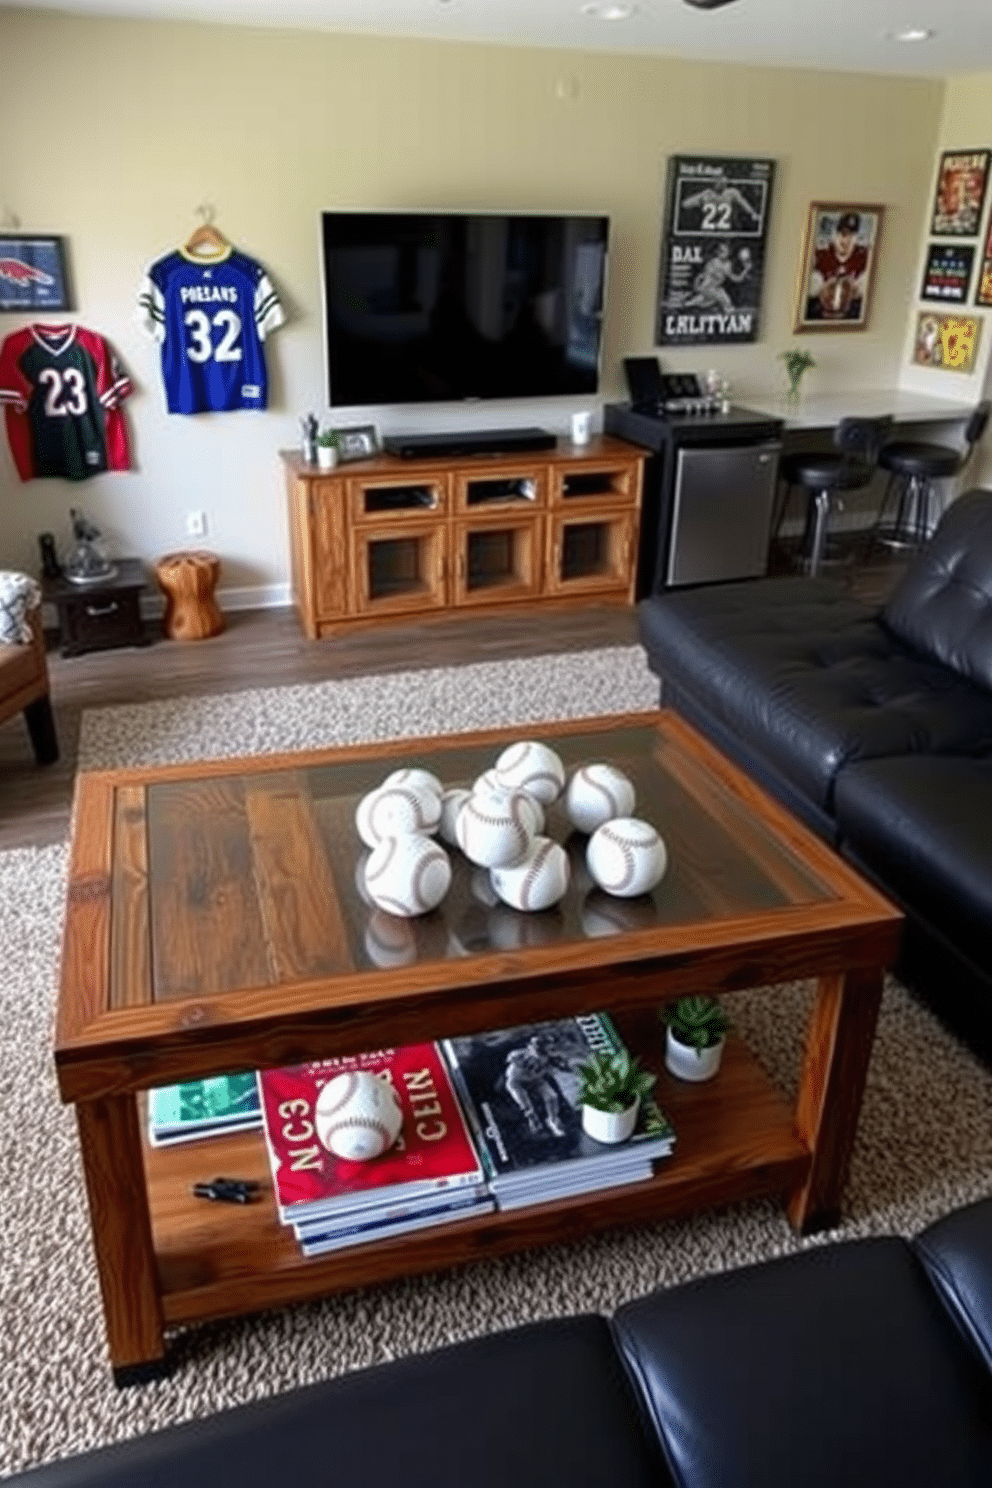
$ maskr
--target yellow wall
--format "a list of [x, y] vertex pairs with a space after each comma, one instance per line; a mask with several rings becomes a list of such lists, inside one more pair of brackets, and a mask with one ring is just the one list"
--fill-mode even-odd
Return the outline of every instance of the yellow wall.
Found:
[[[599, 211], [611, 216], [611, 258], [601, 401], [622, 396], [621, 357], [651, 351], [666, 156], [677, 151], [766, 156], [777, 160], [760, 344], [660, 354], [666, 367], [722, 370], [739, 395], [783, 386], [776, 354], [790, 344], [797, 263], [809, 200], [880, 201], [887, 209], [871, 326], [865, 333], [805, 338], [820, 363], [807, 384], [812, 390], [891, 385], [898, 375], [943, 102], [943, 84], [932, 81], [737, 67], [607, 55], [399, 41], [202, 25], [76, 18], [0, 9], [0, 210], [17, 214], [23, 230], [63, 232], [68, 237], [80, 321], [109, 337], [137, 382], [129, 407], [136, 470], [73, 487], [57, 481], [19, 485], [4, 447], [0, 454], [0, 564], [37, 567], [36, 533], [47, 528], [66, 540], [68, 505], [80, 502], [119, 551], [150, 557], [186, 544], [185, 515], [192, 508], [208, 512], [208, 544], [224, 556], [224, 585], [258, 597], [284, 594], [288, 560], [277, 449], [298, 443], [298, 414], [324, 408], [317, 229], [320, 208], [364, 206]], [[284, 300], [290, 320], [269, 342], [270, 411], [182, 418], [164, 414], [157, 351], [132, 321], [134, 298], [143, 268], [190, 234], [202, 201], [215, 206], [219, 228], [267, 267]], [[347, 411], [340, 422], [375, 422], [383, 431], [524, 422], [565, 430], [575, 399], [545, 404]]]
[[[992, 73], [948, 79], [939, 132], [931, 165], [928, 202], [932, 203], [940, 155], [944, 150], [992, 149]], [[941, 396], [973, 401], [992, 394], [992, 311], [973, 305], [947, 308], [978, 318], [981, 324], [974, 370], [970, 375], [918, 367], [912, 364], [912, 345], [918, 312], [938, 310], [942, 307], [914, 298], [908, 316], [902, 381], [905, 386]], [[987, 434], [959, 486], [992, 483], [992, 435]], [[971, 297], [974, 301], [989, 229], [992, 224], [992, 185], [990, 181], [976, 252], [977, 263], [973, 270]], [[922, 280], [928, 235], [929, 204], [922, 231], [915, 283], [917, 290]]]

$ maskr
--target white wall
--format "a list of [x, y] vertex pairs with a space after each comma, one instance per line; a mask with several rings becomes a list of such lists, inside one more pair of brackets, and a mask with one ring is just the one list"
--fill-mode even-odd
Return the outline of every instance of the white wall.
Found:
[[[943, 86], [935, 82], [465, 45], [394, 41], [204, 25], [105, 20], [1, 9], [0, 212], [16, 214], [23, 230], [65, 233], [71, 256], [78, 320], [110, 338], [137, 384], [128, 409], [136, 469], [75, 485], [49, 480], [20, 485], [4, 445], [0, 452], [0, 564], [36, 569], [36, 533], [48, 529], [65, 542], [70, 504], [83, 505], [120, 552], [153, 557], [188, 544], [184, 517], [194, 508], [208, 513], [207, 544], [223, 556], [223, 587], [255, 600], [284, 596], [288, 565], [279, 448], [297, 444], [300, 412], [324, 409], [317, 226], [321, 208], [372, 206], [592, 211], [610, 214], [612, 243], [602, 402], [622, 395], [621, 357], [651, 351], [666, 159], [673, 152], [767, 155], [778, 163], [766, 269], [763, 339], [755, 346], [661, 353], [670, 368], [719, 366], [739, 396], [784, 386], [778, 353], [792, 343], [794, 296], [803, 229], [810, 200], [877, 200], [888, 207], [870, 329], [863, 333], [807, 338], [819, 363], [806, 384], [814, 391], [894, 384], [899, 373], [943, 104]], [[156, 350], [131, 319], [135, 293], [145, 265], [187, 237], [205, 200], [216, 207], [218, 225], [237, 245], [266, 265], [283, 298], [290, 320], [268, 343], [272, 394], [269, 412], [170, 418], [164, 410]], [[375, 422], [382, 430], [534, 422], [564, 431], [574, 400], [542, 405], [342, 410], [339, 422]], [[52, 86], [71, 71], [79, 89]], [[4, 315], [3, 334], [22, 322]]]

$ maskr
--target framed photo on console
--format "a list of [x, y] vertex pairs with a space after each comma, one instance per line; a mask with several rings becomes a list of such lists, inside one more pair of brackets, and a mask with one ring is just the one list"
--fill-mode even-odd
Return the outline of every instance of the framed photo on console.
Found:
[[17, 234], [0, 234], [0, 312], [68, 310], [72, 309], [63, 239], [57, 236]]
[[800, 269], [794, 331], [819, 331], [864, 330], [868, 325], [876, 259], [884, 211], [882, 205], [855, 203], [813, 203], [809, 209]]
[[355, 426], [338, 429], [338, 453], [339, 461], [344, 462], [370, 458], [379, 451], [379, 439], [375, 425]]

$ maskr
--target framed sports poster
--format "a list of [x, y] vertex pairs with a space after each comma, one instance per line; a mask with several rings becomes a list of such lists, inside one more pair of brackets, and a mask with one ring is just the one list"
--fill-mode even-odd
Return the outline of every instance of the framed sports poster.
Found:
[[856, 203], [811, 203], [808, 215], [800, 269], [794, 331], [864, 330], [868, 324], [875, 267], [885, 207]]
[[974, 245], [930, 243], [928, 247], [920, 298], [931, 301], [941, 301], [962, 304], [967, 301], [975, 250]]
[[992, 306], [992, 218], [990, 218], [985, 245], [982, 265], [975, 292], [975, 304], [983, 306]]
[[990, 150], [945, 152], [941, 155], [935, 194], [930, 232], [932, 236], [977, 237], [989, 174]]
[[0, 312], [47, 311], [69, 310], [71, 306], [63, 241], [60, 237], [36, 235], [0, 235]]
[[931, 368], [969, 374], [974, 368], [981, 328], [981, 318], [972, 316], [955, 316], [925, 311], [919, 313], [912, 357], [915, 364]]
[[746, 343], [758, 340], [765, 253], [775, 162], [767, 159], [685, 156], [669, 157], [657, 307], [656, 345], [693, 345]]

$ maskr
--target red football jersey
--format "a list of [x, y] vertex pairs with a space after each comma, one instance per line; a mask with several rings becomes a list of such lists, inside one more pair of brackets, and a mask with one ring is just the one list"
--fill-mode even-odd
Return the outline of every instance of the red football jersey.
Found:
[[14, 461], [23, 482], [40, 476], [79, 480], [104, 471], [131, 468], [126, 426], [120, 404], [133, 388], [107, 341], [95, 332], [74, 324], [50, 325], [32, 324], [7, 336], [0, 347], [0, 402], [4, 407], [8, 440]]

